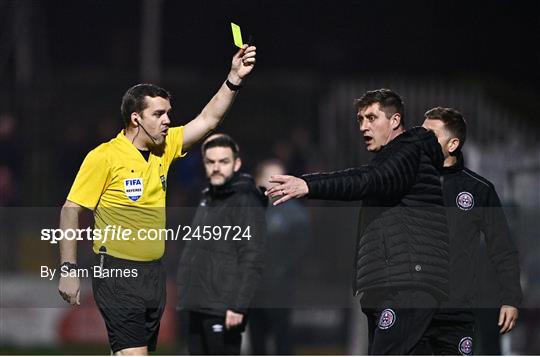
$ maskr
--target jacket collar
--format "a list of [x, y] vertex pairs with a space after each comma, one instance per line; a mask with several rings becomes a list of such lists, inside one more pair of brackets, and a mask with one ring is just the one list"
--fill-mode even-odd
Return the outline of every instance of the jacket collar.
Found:
[[464, 169], [464, 160], [463, 155], [461, 151], [458, 151], [456, 155], [457, 157], [457, 161], [454, 165], [447, 167], [443, 167], [442, 173], [443, 175], [452, 174], [460, 171]]

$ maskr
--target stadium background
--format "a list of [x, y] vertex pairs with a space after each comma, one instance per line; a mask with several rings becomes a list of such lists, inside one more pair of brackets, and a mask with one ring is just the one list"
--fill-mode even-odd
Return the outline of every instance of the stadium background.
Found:
[[[538, 233], [540, 229], [540, 125], [537, 120], [540, 97], [539, 5], [522, 1], [385, 2], [353, 1], [316, 2], [310, 1], [207, 1], [189, 2], [168, 0], [66, 1], [0, 0], [0, 246], [1, 257], [0, 286], [0, 353], [107, 353], [104, 327], [91, 300], [89, 285], [84, 285], [84, 306], [76, 311], [64, 307], [56, 293], [56, 282], [39, 279], [39, 265], [57, 265], [57, 247], [39, 240], [39, 227], [57, 224], [59, 210], [86, 151], [114, 136], [122, 127], [119, 110], [121, 96], [130, 85], [149, 80], [173, 92], [173, 124], [182, 124], [194, 117], [225, 78], [234, 49], [230, 32], [230, 20], [241, 24], [245, 38], [252, 33], [258, 48], [258, 64], [220, 130], [236, 138], [242, 149], [246, 172], [251, 172], [259, 160], [275, 156], [285, 161], [291, 174], [353, 166], [369, 161], [354, 123], [353, 99], [369, 88], [389, 87], [402, 94], [407, 104], [407, 126], [421, 123], [423, 111], [435, 105], [453, 106], [464, 112], [470, 127], [465, 153], [469, 166], [494, 183], [506, 208], [520, 254], [525, 303], [517, 329], [504, 339], [503, 348], [506, 353], [540, 354]], [[355, 205], [309, 203], [306, 209], [312, 222], [309, 236], [296, 253], [292, 322], [295, 353], [324, 354], [363, 353], [363, 322], [356, 303], [349, 296], [349, 280], [357, 210]], [[188, 223], [204, 180], [197, 146], [169, 174], [168, 224]], [[159, 353], [174, 353], [183, 350], [174, 311], [174, 288], [171, 284], [168, 310], [164, 323]], [[173, 284], [180, 244], [168, 241], [166, 261]], [[89, 245], [80, 244], [81, 260], [89, 256]]]

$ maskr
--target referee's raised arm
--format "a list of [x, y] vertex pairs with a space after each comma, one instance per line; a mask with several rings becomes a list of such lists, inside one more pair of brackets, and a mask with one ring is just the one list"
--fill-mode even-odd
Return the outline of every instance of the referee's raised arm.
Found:
[[[60, 277], [58, 290], [63, 299], [73, 305], [80, 305], [80, 279], [76, 276], [63, 276], [61, 273]], [[80, 213], [84, 208], [76, 203], [67, 200], [61, 209], [60, 222], [59, 226], [61, 230], [71, 229], [75, 230], [79, 228], [78, 222]], [[76, 267], [77, 261], [77, 240], [72, 240], [62, 239], [59, 241], [60, 255], [60, 262], [61, 266], [67, 265], [69, 268]]]
[[244, 79], [253, 70], [256, 60], [256, 47], [245, 44], [233, 57], [230, 71], [227, 78], [218, 91], [204, 108], [199, 115], [185, 126], [184, 133], [184, 147], [186, 150], [204, 137], [211, 131], [215, 129], [223, 119], [234, 101]]

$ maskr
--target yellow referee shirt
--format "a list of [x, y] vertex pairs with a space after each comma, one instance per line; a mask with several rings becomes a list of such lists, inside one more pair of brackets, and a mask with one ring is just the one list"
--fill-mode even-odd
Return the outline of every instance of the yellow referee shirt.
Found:
[[81, 166], [68, 196], [68, 200], [94, 211], [95, 229], [101, 231], [101, 239], [94, 238], [93, 250], [96, 254], [103, 245], [106, 249], [108, 254], [119, 258], [140, 261], [149, 261], [161, 258], [164, 253], [165, 235], [160, 239], [149, 239], [157, 236], [153, 232], [165, 229], [165, 217], [167, 172], [173, 160], [182, 156], [183, 132], [184, 126], [169, 129], [163, 152], [158, 154], [151, 153], [147, 162], [138, 150], [126, 137], [123, 131], [110, 141], [101, 145], [89, 152]]

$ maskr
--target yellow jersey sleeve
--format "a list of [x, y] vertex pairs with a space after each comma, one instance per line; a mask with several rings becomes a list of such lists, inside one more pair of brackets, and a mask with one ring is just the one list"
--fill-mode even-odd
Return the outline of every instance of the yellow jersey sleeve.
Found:
[[183, 147], [184, 131], [184, 126], [180, 126], [178, 127], [173, 127], [169, 129], [167, 137], [167, 145], [166, 150], [167, 160], [169, 163], [178, 158], [186, 155], [187, 154], [182, 152]]
[[67, 199], [89, 209], [94, 210], [107, 186], [110, 182], [111, 177], [110, 172], [110, 166], [106, 156], [97, 149], [94, 149], [88, 153], [81, 166], [69, 193]]

